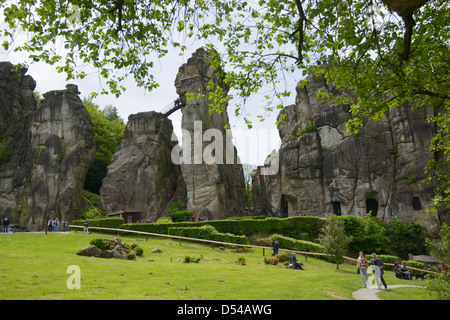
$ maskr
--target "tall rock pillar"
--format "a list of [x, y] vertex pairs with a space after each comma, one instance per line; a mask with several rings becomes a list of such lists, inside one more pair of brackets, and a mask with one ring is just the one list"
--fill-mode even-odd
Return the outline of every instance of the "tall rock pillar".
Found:
[[129, 117], [120, 146], [116, 150], [109, 165], [107, 175], [103, 180], [100, 192], [105, 210], [109, 213], [124, 211], [140, 212], [139, 220], [155, 222], [165, 214], [170, 203], [168, 196], [171, 191], [175, 192], [179, 186], [177, 180], [181, 170], [171, 160], [171, 152], [173, 145], [171, 139], [173, 131], [172, 121], [159, 112], [150, 111], [131, 115]]
[[[209, 99], [209, 93], [215, 91], [218, 86], [226, 94], [229, 89], [222, 79], [218, 78], [208, 63], [212, 56], [205, 50], [200, 47], [186, 63], [180, 67], [175, 82], [176, 89], [184, 106], [182, 110], [182, 120], [183, 142], [181, 162], [181, 170], [187, 189], [187, 208], [200, 218], [211, 219], [222, 219], [233, 215], [235, 210], [245, 205], [245, 186], [242, 166], [238, 162], [237, 152], [231, 141], [231, 131], [224, 129], [230, 125], [226, 109], [227, 105], [220, 106], [223, 111], [210, 113], [210, 104], [215, 103]], [[189, 92], [195, 97], [188, 100], [186, 96]]]

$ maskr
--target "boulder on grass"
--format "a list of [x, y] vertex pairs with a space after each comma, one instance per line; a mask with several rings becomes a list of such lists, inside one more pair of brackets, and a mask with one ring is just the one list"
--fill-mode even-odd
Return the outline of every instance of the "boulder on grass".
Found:
[[125, 249], [119, 248], [117, 248], [113, 250], [109, 250], [111, 251], [113, 257], [116, 258], [123, 259], [127, 259], [127, 255], [128, 253]]
[[97, 247], [98, 246], [93, 245], [89, 245], [80, 249], [77, 253], [77, 255], [95, 257], [101, 257], [102, 255], [102, 250]]

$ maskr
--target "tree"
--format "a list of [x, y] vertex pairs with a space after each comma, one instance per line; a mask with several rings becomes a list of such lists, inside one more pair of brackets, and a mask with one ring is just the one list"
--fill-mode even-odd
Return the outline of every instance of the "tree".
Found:
[[418, 255], [422, 254], [426, 254], [425, 240], [424, 227], [415, 223], [409, 224], [400, 219], [391, 220], [391, 224], [388, 232], [391, 239], [392, 246], [397, 255], [403, 259], [407, 259], [409, 254]]
[[329, 213], [326, 217], [326, 222], [320, 231], [319, 239], [320, 243], [324, 248], [324, 252], [325, 252], [334, 256], [336, 261], [336, 268], [339, 269], [339, 263], [343, 261], [343, 257], [346, 253], [348, 244], [351, 242], [353, 237], [345, 234], [345, 225], [344, 221], [339, 219], [336, 215]]
[[[450, 158], [450, 78], [449, 42], [450, 32], [450, 3], [444, 0], [350, 0], [346, 1], [316, 0], [268, 1], [249, 2], [242, 0], [221, 1], [217, 0], [162, 0], [52, 1], [21, 0], [1, 3], [6, 26], [0, 34], [5, 37], [3, 47], [7, 50], [14, 46], [18, 30], [28, 31], [27, 43], [16, 45], [14, 49], [28, 52], [31, 59], [56, 65], [57, 70], [67, 74], [68, 79], [86, 77], [83, 67], [87, 64], [92, 65], [107, 84], [102, 93], [110, 92], [119, 95], [125, 88], [122, 83], [127, 74], [132, 75], [138, 85], [151, 90], [158, 86], [152, 73], [154, 62], [167, 53], [169, 48], [186, 49], [182, 41], [196, 39], [207, 46], [215, 56], [211, 65], [217, 67], [225, 60], [227, 64], [225, 82], [230, 86], [232, 94], [225, 96], [218, 90], [212, 99], [219, 101], [240, 98], [234, 108], [237, 114], [245, 114], [245, 101], [257, 92], [266, 91], [267, 104], [257, 117], [263, 121], [265, 112], [283, 108], [286, 100], [294, 89], [286, 85], [288, 78], [293, 77], [298, 80], [309, 72], [324, 73], [330, 90], [320, 94], [324, 97], [334, 95], [337, 102], [349, 104], [354, 117], [348, 124], [348, 131], [357, 132], [366, 119], [379, 119], [393, 107], [410, 102], [413, 109], [427, 105], [433, 108], [428, 120], [435, 124], [436, 132], [431, 142], [431, 151], [437, 155], [426, 168], [430, 181], [440, 181], [432, 204], [434, 209], [450, 208], [450, 182], [448, 170]], [[246, 121], [250, 127], [252, 119], [247, 116]]]
[[440, 235], [441, 241], [437, 243], [427, 239], [427, 245], [429, 246], [431, 255], [435, 257], [444, 261], [443, 266], [443, 270], [429, 282], [428, 289], [440, 300], [450, 300], [450, 274], [448, 271], [450, 268], [450, 227], [445, 223], [441, 226]]
[[242, 164], [242, 165], [244, 176], [244, 181], [245, 185], [246, 195], [245, 197], [246, 201], [245, 203], [248, 205], [252, 205], [253, 204], [252, 193], [252, 173], [256, 168], [256, 166], [249, 164], [244, 164], [246, 163]]
[[122, 119], [117, 115], [116, 108], [111, 106], [105, 107], [105, 110], [101, 110], [99, 106], [93, 103], [89, 100], [85, 98], [83, 102], [90, 115], [91, 120], [93, 124], [94, 138], [96, 145], [96, 154], [94, 162], [91, 167], [87, 172], [85, 184], [84, 188], [89, 191], [98, 194], [103, 180], [107, 173], [107, 168], [116, 149], [120, 145], [124, 130], [124, 124]]

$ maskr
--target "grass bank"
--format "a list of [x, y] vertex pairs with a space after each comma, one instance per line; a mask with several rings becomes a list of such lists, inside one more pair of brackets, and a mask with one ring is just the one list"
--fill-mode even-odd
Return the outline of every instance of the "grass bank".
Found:
[[[133, 235], [120, 237], [122, 241], [130, 243], [137, 242], [145, 253], [134, 261], [77, 256], [76, 252], [95, 238], [114, 238], [114, 236], [101, 234], [85, 234], [79, 233], [21, 233], [0, 235], [0, 299], [45, 299], [70, 300], [94, 299], [109, 300], [113, 299], [210, 300], [327, 300], [353, 299], [351, 293], [361, 287], [360, 277], [356, 274], [354, 265], [342, 265], [338, 271], [334, 264], [309, 257], [306, 263], [303, 256], [297, 256], [307, 270], [303, 271], [286, 269], [282, 266], [264, 265], [262, 249], [251, 249], [244, 253], [239, 253], [231, 248], [213, 248], [206, 244], [183, 241], [181, 245], [175, 240], [153, 237], [146, 241], [144, 237]], [[67, 273], [67, 268], [72, 265], [79, 266], [81, 273], [81, 289], [69, 289], [66, 283], [71, 274]], [[393, 272], [387, 272], [385, 278], [388, 284], [410, 284], [404, 280], [395, 279]], [[181, 263], [185, 255], [201, 258], [200, 263]], [[423, 290], [411, 296], [415, 299], [428, 299]], [[245, 265], [235, 264], [240, 257], [245, 257]], [[161, 249], [161, 253], [150, 253], [155, 248]], [[402, 297], [409, 295], [406, 288], [402, 293]]]

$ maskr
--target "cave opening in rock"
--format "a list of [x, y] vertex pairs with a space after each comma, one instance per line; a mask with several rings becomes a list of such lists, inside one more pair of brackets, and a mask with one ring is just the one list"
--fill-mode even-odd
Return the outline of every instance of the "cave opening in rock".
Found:
[[333, 212], [335, 215], [341, 216], [341, 206], [340, 202], [332, 202], [332, 206]]
[[372, 198], [368, 198], [367, 200], [366, 198], [366, 212], [369, 213], [371, 212], [371, 216], [375, 217], [377, 215], [378, 211], [378, 202], [377, 200]]
[[421, 202], [420, 201], [419, 197], [413, 197], [412, 200], [413, 210], [422, 210]]

